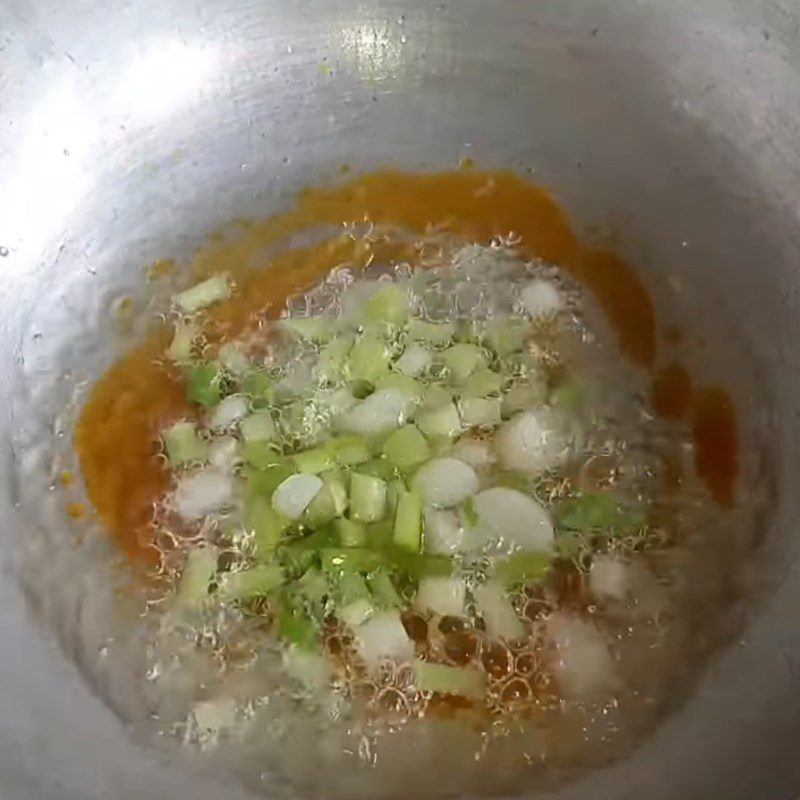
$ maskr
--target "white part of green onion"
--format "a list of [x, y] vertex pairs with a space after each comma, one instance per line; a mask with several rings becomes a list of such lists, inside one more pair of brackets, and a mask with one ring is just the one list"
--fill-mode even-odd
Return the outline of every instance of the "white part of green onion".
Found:
[[453, 345], [442, 353], [442, 360], [452, 376], [458, 382], [465, 381], [478, 367], [486, 365], [486, 358], [481, 348], [474, 344], [461, 343]]
[[534, 319], [557, 314], [565, 308], [565, 302], [559, 290], [551, 283], [542, 279], [535, 279], [526, 285], [521, 292], [520, 299], [528, 314]]
[[462, 550], [464, 542], [464, 531], [460, 523], [458, 516], [454, 511], [431, 508], [425, 510], [424, 518], [425, 522], [425, 550], [430, 553], [441, 554], [452, 554]]
[[172, 360], [181, 364], [191, 361], [193, 345], [200, 332], [199, 326], [192, 321], [181, 320], [177, 323], [172, 341], [167, 351], [167, 356]]
[[335, 324], [332, 319], [317, 317], [307, 317], [305, 318], [283, 318], [280, 322], [280, 327], [300, 339], [306, 340], [315, 343], [326, 343], [332, 336], [335, 329]]
[[601, 600], [612, 599], [621, 601], [626, 598], [631, 588], [630, 573], [630, 567], [627, 561], [614, 554], [601, 554], [594, 555], [589, 573], [589, 587], [595, 597]]
[[387, 490], [386, 482], [374, 476], [353, 472], [350, 479], [350, 510], [352, 519], [359, 522], [376, 522], [383, 518], [386, 512]]
[[455, 402], [451, 401], [438, 408], [420, 411], [416, 418], [417, 427], [427, 436], [453, 438], [461, 432], [462, 424]]
[[492, 446], [489, 442], [480, 439], [462, 438], [452, 448], [451, 455], [476, 469], [484, 469], [493, 466], [496, 462], [496, 458], [494, 454]]
[[585, 701], [601, 697], [618, 689], [620, 681], [607, 643], [600, 631], [591, 623], [565, 611], [556, 611], [547, 618], [546, 633], [548, 643], [555, 651], [555, 657], [552, 661], [559, 687], [566, 698]]
[[429, 576], [420, 579], [417, 594], [414, 602], [416, 606], [422, 610], [428, 610], [443, 616], [464, 616], [466, 604], [466, 584], [460, 579], [455, 577]]
[[234, 467], [241, 462], [241, 449], [239, 441], [233, 436], [229, 435], [217, 438], [212, 441], [209, 447], [208, 456], [208, 460], [211, 465], [217, 467], [230, 471]]
[[521, 639], [525, 634], [525, 628], [506, 595], [505, 589], [501, 583], [491, 580], [474, 589], [473, 594], [477, 611], [483, 619], [488, 633], [491, 637], [512, 640]]
[[484, 674], [474, 667], [458, 667], [441, 664], [436, 664], [417, 660], [414, 666], [416, 687], [419, 691], [462, 696], [470, 699], [479, 700], [485, 696], [486, 679]]
[[563, 421], [552, 409], [541, 408], [534, 411], [529, 411], [507, 422], [500, 428], [496, 441], [500, 464], [504, 469], [536, 474], [561, 465], [568, 455], [569, 440]]
[[332, 340], [321, 349], [314, 371], [317, 378], [324, 381], [336, 382], [346, 377], [347, 367], [347, 357], [354, 343], [354, 336], [349, 334]]
[[414, 649], [413, 642], [408, 636], [402, 623], [399, 611], [391, 609], [376, 612], [369, 620], [358, 626], [355, 630], [357, 646], [362, 657], [370, 666], [377, 666], [382, 659], [409, 660], [414, 657]]
[[488, 398], [466, 397], [459, 400], [459, 411], [462, 422], [465, 427], [492, 427], [501, 423], [501, 398]]
[[176, 423], [163, 433], [165, 451], [172, 467], [179, 467], [187, 463], [205, 460], [208, 456], [209, 443], [199, 436], [194, 423], [184, 420]]
[[215, 275], [200, 283], [175, 295], [173, 301], [176, 306], [186, 313], [194, 313], [228, 297], [232, 289], [226, 275]]
[[339, 417], [336, 424], [340, 430], [351, 433], [365, 435], [385, 433], [403, 424], [414, 408], [414, 400], [402, 392], [396, 389], [384, 389], [374, 392], [349, 411]]
[[221, 511], [233, 501], [233, 479], [229, 473], [217, 467], [208, 467], [192, 474], [182, 476], [178, 482], [173, 497], [176, 511], [184, 520], [192, 522], [210, 514]]
[[528, 495], [516, 490], [504, 487], [494, 487], [475, 494], [472, 499], [473, 509], [478, 518], [478, 527], [470, 532], [470, 543], [480, 547], [492, 542], [499, 544], [507, 553], [516, 550], [538, 552], [551, 552], [554, 542], [554, 530], [552, 522], [547, 512], [538, 502]]
[[248, 372], [251, 366], [247, 357], [239, 345], [235, 342], [228, 342], [220, 347], [218, 357], [220, 364], [229, 372], [235, 376], [241, 376]]
[[248, 415], [249, 411], [249, 401], [245, 395], [234, 394], [224, 398], [214, 410], [210, 422], [210, 426], [213, 430], [224, 431], [228, 430], [235, 426], [239, 421]]
[[531, 376], [523, 383], [517, 384], [509, 388], [502, 398], [501, 413], [503, 418], [507, 419], [518, 413], [535, 408], [544, 404], [547, 399], [548, 391], [546, 381], [535, 376]]
[[310, 474], [291, 475], [275, 489], [272, 498], [272, 508], [286, 518], [292, 520], [299, 519], [316, 496], [323, 487], [323, 482], [318, 476]]
[[241, 421], [240, 426], [240, 431], [243, 438], [246, 442], [269, 441], [273, 441], [277, 436], [277, 428], [269, 410], [263, 410], [255, 412]]
[[402, 355], [394, 362], [394, 368], [399, 372], [409, 377], [416, 378], [428, 370], [433, 362], [433, 355], [428, 349], [420, 345], [413, 344], [406, 348]]
[[472, 467], [457, 459], [448, 457], [433, 460], [422, 466], [414, 476], [413, 483], [415, 490], [419, 493], [426, 505], [430, 505], [447, 508], [457, 505], [479, 489], [479, 481]]
[[292, 644], [282, 652], [282, 665], [289, 677], [296, 681], [306, 689], [313, 692], [323, 691], [329, 684], [331, 675], [329, 660], [324, 656], [307, 650]]

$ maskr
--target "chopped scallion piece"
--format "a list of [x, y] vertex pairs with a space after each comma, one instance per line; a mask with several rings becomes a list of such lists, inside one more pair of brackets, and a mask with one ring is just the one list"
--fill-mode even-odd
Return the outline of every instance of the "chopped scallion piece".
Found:
[[460, 392], [463, 397], [485, 397], [491, 395], [498, 394], [502, 391], [504, 383], [504, 378], [500, 375], [486, 368], [478, 368], [462, 383]]
[[277, 487], [272, 496], [272, 507], [280, 514], [290, 520], [295, 520], [300, 518], [311, 503], [324, 486], [323, 482], [317, 475], [291, 475]]
[[493, 566], [492, 572], [496, 579], [507, 585], [536, 582], [540, 581], [546, 576], [551, 564], [551, 555], [546, 553], [531, 553], [518, 553], [502, 560], [496, 560]]
[[270, 594], [280, 588], [284, 581], [284, 576], [280, 567], [274, 564], [260, 564], [251, 568], [237, 572], [226, 573], [220, 587], [220, 594], [222, 598], [229, 601], [234, 600], [245, 601]]
[[336, 456], [328, 446], [320, 446], [297, 453], [292, 457], [296, 468], [299, 473], [318, 474], [330, 470], [336, 466]]
[[277, 430], [273, 419], [269, 410], [264, 410], [255, 412], [241, 421], [240, 428], [243, 439], [247, 442], [267, 442], [275, 440], [277, 434]]
[[399, 285], [392, 283], [388, 283], [379, 287], [365, 304], [364, 313], [367, 320], [371, 322], [384, 322], [393, 326], [398, 326], [404, 324], [408, 316], [409, 298], [407, 291]]
[[319, 317], [310, 317], [306, 318], [285, 318], [281, 320], [280, 324], [283, 329], [288, 331], [298, 338], [317, 343], [323, 343], [330, 340], [335, 330], [335, 322], [330, 319]]
[[417, 319], [412, 319], [409, 324], [408, 329], [409, 338], [418, 341], [424, 341], [437, 346], [442, 346], [448, 344], [452, 339], [455, 333], [455, 325], [452, 323], [440, 323], [428, 322]]
[[319, 628], [316, 622], [308, 615], [290, 608], [284, 608], [278, 620], [278, 633], [280, 637], [304, 650], [316, 649], [319, 641]]
[[350, 501], [351, 515], [354, 520], [362, 522], [374, 522], [379, 520], [384, 516], [386, 509], [386, 482], [374, 476], [354, 472], [351, 476], [350, 491]]
[[171, 343], [167, 351], [167, 357], [181, 365], [191, 361], [194, 343], [200, 332], [198, 326], [193, 321], [181, 321], [176, 324], [174, 335]]
[[385, 568], [379, 568], [371, 573], [367, 579], [368, 586], [377, 604], [382, 608], [402, 608], [404, 602], [396, 589], [389, 573]]
[[393, 432], [386, 440], [383, 447], [383, 452], [391, 463], [403, 472], [412, 470], [429, 459], [431, 455], [430, 447], [427, 441], [418, 428], [412, 425], [407, 425]]
[[364, 438], [357, 436], [342, 436], [335, 437], [329, 441], [328, 445], [333, 453], [335, 453], [336, 459], [341, 466], [354, 466], [369, 461], [372, 457], [370, 450]]
[[390, 354], [385, 342], [377, 338], [365, 337], [358, 340], [349, 353], [349, 370], [352, 380], [362, 380], [374, 384], [389, 370]]
[[274, 386], [272, 380], [266, 372], [262, 371], [253, 371], [246, 375], [242, 382], [241, 389], [242, 393], [250, 397], [253, 407], [257, 408], [261, 408], [272, 400], [274, 396]]
[[180, 614], [198, 611], [207, 600], [210, 582], [216, 572], [218, 555], [217, 549], [211, 545], [193, 549], [188, 553], [175, 597], [175, 610]]
[[455, 381], [460, 382], [466, 381], [477, 368], [486, 365], [486, 358], [481, 348], [473, 344], [462, 343], [453, 345], [442, 353], [442, 359]]
[[242, 451], [242, 457], [244, 462], [260, 470], [266, 470], [276, 465], [281, 459], [280, 455], [276, 452], [268, 441], [246, 441], [243, 446]]
[[526, 320], [518, 318], [510, 318], [508, 319], [497, 319], [489, 320], [486, 324], [484, 334], [484, 340], [495, 352], [501, 359], [522, 349], [531, 330], [530, 325]]
[[207, 407], [212, 407], [219, 403], [221, 397], [220, 378], [220, 370], [218, 365], [214, 363], [208, 363], [186, 368], [186, 390], [189, 401]]
[[450, 400], [447, 404], [435, 409], [422, 411], [416, 416], [416, 425], [426, 436], [435, 437], [455, 438], [461, 431], [461, 420], [455, 403]]
[[[268, 451], [271, 453], [269, 462], [262, 468], [254, 468], [245, 469], [244, 474], [248, 484], [248, 493], [256, 493], [269, 497], [279, 485], [295, 472], [293, 466], [273, 451]], [[260, 446], [264, 443], [254, 443], [250, 447]]]
[[175, 295], [173, 299], [176, 306], [186, 313], [192, 313], [200, 310], [214, 303], [227, 298], [230, 294], [231, 287], [226, 275], [214, 275], [206, 280]]
[[433, 356], [430, 350], [420, 345], [411, 345], [403, 352], [402, 356], [394, 362], [394, 368], [402, 374], [408, 377], [415, 378], [423, 374], [429, 369], [433, 362]]
[[267, 558], [279, 543], [290, 522], [275, 511], [268, 500], [261, 494], [252, 494], [248, 498], [245, 510], [245, 529], [252, 533], [255, 557], [262, 559]]
[[337, 576], [349, 571], [362, 572], [369, 572], [385, 564], [385, 557], [373, 550], [361, 548], [327, 548], [320, 551], [320, 558], [323, 571], [332, 576]]
[[501, 398], [464, 397], [460, 400], [459, 405], [460, 417], [464, 426], [475, 427], [492, 427], [501, 423]]
[[420, 552], [422, 544], [422, 500], [415, 492], [404, 492], [399, 496], [395, 518], [394, 535], [394, 545], [410, 552]]
[[389, 389], [396, 389], [415, 401], [420, 401], [424, 391], [423, 385], [414, 379], [405, 375], [397, 373], [388, 373], [377, 382], [376, 389], [380, 390]]
[[360, 548], [365, 546], [367, 542], [367, 532], [365, 527], [362, 523], [342, 518], [337, 520], [334, 527], [338, 534], [341, 545], [348, 548], [355, 547]]
[[163, 436], [166, 453], [171, 465], [175, 467], [179, 467], [187, 463], [204, 460], [208, 457], [209, 444], [199, 436], [194, 424], [188, 421], [182, 421], [176, 423], [164, 432]]

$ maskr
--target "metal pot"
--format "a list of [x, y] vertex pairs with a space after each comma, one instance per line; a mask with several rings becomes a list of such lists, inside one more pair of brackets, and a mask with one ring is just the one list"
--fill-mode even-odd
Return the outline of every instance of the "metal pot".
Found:
[[556, 192], [578, 221], [615, 232], [620, 248], [638, 265], [666, 319], [680, 322], [710, 344], [698, 360], [737, 391], [741, 418], [761, 430], [760, 447], [774, 477], [757, 574], [759, 591], [737, 641], [714, 660], [691, 699], [627, 759], [580, 779], [552, 798], [785, 800], [800, 793], [798, 670], [800, 666], [800, 602], [795, 477], [800, 466], [800, 423], [794, 398], [800, 375], [797, 343], [800, 240], [800, 10], [791, 0], [616, 0], [462, 1], [438, 4], [425, 0], [276, 0], [270, 3], [163, 0], [57, 3], [46, 0], [7, 0], [0, 9], [0, 367], [2, 371], [0, 493], [4, 579], [0, 585], [0, 795], [11, 798], [236, 797], [238, 790], [163, 764], [131, 741], [120, 722], [87, 685], [51, 625], [69, 601], [80, 618], [81, 606], [69, 572], [24, 574], [26, 558], [64, 545], [48, 521], [52, 454], [44, 451], [44, 433], [68, 436], [70, 420], [58, 414], [70, 376], [88, 380], [112, 359], [121, 342], [103, 339], [98, 321], [118, 297], [138, 291], [142, 265], [158, 257], [187, 254], [226, 219], [278, 210], [305, 183], [331, 179], [342, 162], [360, 169], [389, 164], [410, 168], [455, 164], [463, 156], [532, 173]]

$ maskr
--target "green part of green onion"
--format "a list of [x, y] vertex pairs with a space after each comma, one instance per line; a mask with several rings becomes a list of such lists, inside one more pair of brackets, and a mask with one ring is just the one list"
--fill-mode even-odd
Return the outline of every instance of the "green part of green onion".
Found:
[[343, 606], [358, 600], [365, 599], [370, 599], [371, 595], [365, 579], [360, 572], [352, 571], [346, 571], [341, 573], [338, 580], [337, 597], [339, 604]]
[[584, 386], [575, 378], [566, 378], [551, 390], [549, 401], [551, 406], [575, 413], [579, 412], [585, 404], [586, 398], [586, 391]]
[[356, 471], [362, 474], [369, 475], [382, 479], [380, 480], [388, 481], [394, 478], [394, 466], [386, 457], [377, 457], [370, 460], [357, 466]]
[[517, 553], [505, 559], [495, 561], [492, 571], [494, 576], [503, 583], [507, 585], [536, 582], [543, 580], [551, 567], [551, 558], [548, 554], [531, 552], [529, 553]]
[[547, 390], [543, 381], [532, 380], [532, 382], [520, 383], [510, 387], [504, 395], [502, 400], [501, 411], [503, 418], [507, 419], [519, 412], [526, 411], [543, 404], [546, 400]]
[[384, 568], [379, 568], [368, 575], [367, 580], [368, 585], [374, 599], [378, 606], [385, 609], [392, 608], [402, 608], [403, 604], [403, 600], [397, 591], [388, 570]]
[[471, 427], [492, 427], [498, 425], [501, 421], [501, 398], [465, 397], [459, 401], [460, 418], [464, 426]]
[[315, 650], [319, 644], [319, 627], [316, 621], [306, 613], [285, 606], [278, 618], [278, 636], [304, 650]]
[[341, 546], [348, 548], [363, 548], [367, 543], [367, 529], [362, 523], [342, 518], [335, 521], [334, 528], [338, 535]]
[[388, 512], [394, 515], [396, 511], [400, 496], [407, 490], [407, 486], [402, 480], [394, 479], [389, 482], [387, 488], [387, 508]]
[[480, 522], [480, 519], [474, 505], [474, 501], [472, 497], [469, 497], [461, 503], [461, 507], [466, 525], [470, 528], [474, 528], [478, 526]]
[[284, 533], [289, 526], [289, 521], [284, 518], [273, 509], [267, 497], [261, 494], [248, 494], [245, 509], [245, 529], [251, 533], [255, 557], [262, 560], [268, 558], [280, 542]]
[[454, 324], [450, 323], [439, 323], [429, 322], [417, 319], [411, 319], [408, 328], [408, 335], [410, 339], [418, 341], [423, 341], [436, 346], [443, 346], [449, 343], [453, 338], [456, 329]]
[[422, 400], [422, 407], [424, 411], [429, 411], [436, 410], [450, 403], [453, 397], [452, 392], [443, 386], [437, 384], [433, 384], [426, 387], [423, 393]]
[[355, 344], [349, 354], [349, 370], [351, 378], [356, 381], [367, 381], [373, 385], [388, 372], [390, 360], [390, 353], [385, 343], [378, 338], [364, 337]]
[[296, 468], [297, 472], [304, 474], [318, 474], [333, 469], [337, 464], [337, 460], [335, 452], [328, 446], [324, 445], [300, 452], [295, 454], [292, 458]]
[[625, 508], [616, 492], [589, 492], [562, 502], [557, 511], [557, 522], [560, 527], [571, 530], [584, 531], [604, 531], [613, 533], [640, 527], [645, 521], [642, 512]]
[[206, 546], [193, 549], [188, 552], [175, 597], [175, 609], [181, 613], [199, 611], [208, 598], [210, 583], [217, 570], [218, 550], [212, 546]]
[[426, 461], [431, 457], [431, 449], [425, 437], [414, 425], [406, 425], [391, 433], [384, 443], [383, 452], [388, 460], [397, 468], [405, 472], [411, 471]]
[[386, 509], [386, 482], [376, 476], [359, 473], [352, 473], [350, 483], [350, 511], [352, 519], [362, 522], [374, 522], [379, 520], [384, 516]]
[[176, 306], [186, 313], [191, 313], [201, 310], [214, 303], [226, 298], [230, 295], [231, 288], [228, 279], [225, 275], [214, 275], [206, 280], [175, 295], [173, 299]]
[[415, 492], [403, 492], [399, 498], [395, 517], [394, 536], [394, 544], [398, 547], [411, 552], [420, 552], [422, 545], [422, 500]]
[[275, 392], [273, 382], [269, 375], [264, 371], [251, 371], [243, 379], [241, 383], [241, 392], [250, 397], [253, 408], [263, 408], [273, 401]]
[[408, 317], [409, 298], [406, 290], [397, 284], [388, 283], [378, 288], [364, 306], [365, 317], [369, 322], [386, 323], [392, 326], [399, 326], [405, 323]]
[[474, 344], [460, 343], [451, 346], [442, 353], [442, 361], [456, 382], [462, 382], [468, 379], [473, 372], [479, 367], [486, 366], [486, 358], [481, 348]]
[[347, 358], [353, 346], [354, 336], [348, 335], [331, 340], [320, 351], [315, 369], [317, 378], [321, 380], [336, 383], [348, 377], [347, 366]]
[[331, 319], [319, 317], [310, 317], [306, 318], [285, 318], [281, 320], [280, 325], [283, 329], [288, 331], [297, 338], [319, 344], [327, 342], [331, 339], [335, 331], [335, 321]]
[[186, 379], [186, 393], [189, 401], [207, 407], [212, 407], [218, 404], [221, 398], [220, 379], [220, 368], [216, 363], [207, 363], [187, 368], [185, 373]]
[[193, 423], [186, 421], [176, 423], [164, 432], [163, 436], [166, 453], [172, 467], [178, 467], [190, 462], [205, 460], [208, 455], [209, 443], [200, 437]]
[[431, 663], [417, 660], [414, 665], [415, 683], [419, 691], [462, 696], [471, 699], [480, 700], [485, 696], [486, 682], [485, 675], [474, 667], [458, 667]]
[[502, 391], [504, 384], [504, 377], [486, 368], [478, 368], [461, 384], [460, 393], [462, 397], [476, 397], [480, 398], [498, 394]]
[[[271, 455], [268, 461], [265, 456], [263, 468], [245, 468], [243, 474], [247, 481], [248, 494], [253, 493], [267, 497], [271, 496], [275, 489], [289, 477], [295, 473], [293, 466], [288, 460], [283, 459], [273, 451], [269, 451]], [[245, 445], [245, 449], [257, 446], [262, 447], [264, 443], [254, 443], [250, 445]]]
[[267, 442], [274, 441], [277, 436], [277, 429], [273, 419], [271, 413], [267, 408], [256, 412], [246, 417], [241, 421], [240, 426], [241, 435], [246, 443], [253, 442]]
[[416, 401], [422, 398], [425, 388], [420, 382], [408, 376], [396, 372], [392, 372], [385, 375], [377, 381], [375, 389], [396, 389]]
[[338, 463], [343, 466], [354, 466], [369, 461], [372, 457], [370, 449], [365, 439], [358, 436], [340, 436], [330, 439], [327, 445], [334, 454]]
[[386, 563], [386, 556], [377, 551], [364, 548], [328, 548], [320, 551], [322, 571], [334, 578], [346, 572], [370, 572]]
[[268, 470], [280, 463], [282, 459], [281, 455], [275, 450], [269, 442], [265, 441], [246, 441], [242, 448], [242, 458], [245, 463], [260, 470]]
[[284, 575], [282, 570], [277, 564], [260, 564], [245, 570], [226, 573], [220, 587], [220, 598], [229, 601], [246, 601], [271, 594], [281, 587], [284, 582]]
[[516, 318], [496, 319], [487, 321], [484, 331], [484, 340], [493, 350], [501, 358], [522, 350], [531, 331], [530, 323], [523, 319]]
[[422, 411], [416, 416], [416, 425], [427, 437], [443, 437], [452, 439], [461, 432], [461, 420], [455, 403], [450, 400], [447, 404], [435, 409]]

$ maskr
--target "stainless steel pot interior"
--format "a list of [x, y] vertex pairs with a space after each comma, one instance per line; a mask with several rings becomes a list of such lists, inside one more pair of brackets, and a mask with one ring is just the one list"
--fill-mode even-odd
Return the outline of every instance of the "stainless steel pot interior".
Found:
[[20, 414], [51, 431], [57, 410], [48, 387], [65, 370], [91, 376], [114, 355], [111, 340], [98, 352], [81, 344], [115, 296], [138, 290], [141, 265], [159, 256], [186, 255], [227, 218], [276, 211], [303, 183], [332, 179], [341, 162], [363, 169], [388, 163], [408, 168], [454, 165], [462, 155], [528, 172], [553, 188], [579, 220], [615, 231], [622, 247], [639, 265], [667, 321], [682, 322], [715, 343], [704, 369], [735, 388], [745, 422], [759, 421], [777, 479], [760, 585], [767, 586], [738, 643], [713, 662], [694, 698], [630, 758], [579, 781], [556, 796], [573, 798], [709, 798], [785, 800], [800, 793], [798, 673], [800, 662], [800, 574], [796, 568], [798, 503], [793, 481], [800, 465], [800, 420], [794, 401], [800, 380], [797, 343], [800, 242], [800, 11], [792, 0], [515, 0], [436, 2], [429, 0], [223, 0], [55, 3], [50, 0], [7, 0], [0, 7], [0, 356], [3, 386], [0, 550], [7, 576], [0, 584], [0, 795], [19, 800], [238, 796], [230, 786], [194, 780], [138, 749], [41, 624], [46, 601], [31, 609], [14, 578], [15, 553], [40, 535], [30, 524], [33, 496], [18, 480], [20, 462], [32, 458]]

